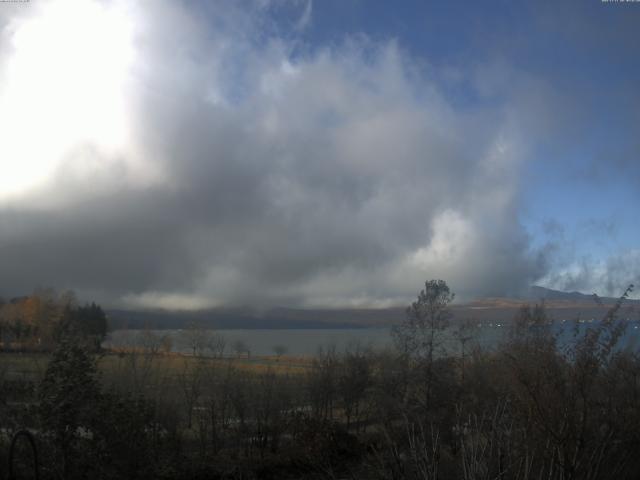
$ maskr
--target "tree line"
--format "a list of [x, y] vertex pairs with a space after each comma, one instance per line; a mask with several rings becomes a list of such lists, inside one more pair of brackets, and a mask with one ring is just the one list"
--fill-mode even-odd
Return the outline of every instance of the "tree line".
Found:
[[107, 332], [107, 317], [102, 308], [94, 303], [83, 305], [79, 305], [73, 292], [64, 292], [60, 294], [51, 289], [39, 290], [28, 296], [14, 297], [6, 301], [0, 298], [0, 348], [6, 351], [16, 350], [25, 351], [51, 351], [65, 335], [71, 332], [78, 334], [93, 350], [98, 349]]

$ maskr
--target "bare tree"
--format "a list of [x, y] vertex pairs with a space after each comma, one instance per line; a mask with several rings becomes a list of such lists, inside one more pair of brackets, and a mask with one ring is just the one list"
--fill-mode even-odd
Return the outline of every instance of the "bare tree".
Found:
[[198, 324], [191, 322], [186, 329], [182, 331], [182, 337], [187, 347], [191, 352], [193, 356], [202, 356], [207, 348], [208, 332]]
[[372, 381], [372, 360], [370, 352], [356, 345], [345, 352], [344, 356], [341, 363], [341, 369], [338, 381], [338, 391], [342, 400], [344, 411], [346, 418], [346, 426], [348, 430], [354, 422], [357, 430], [361, 421], [365, 417], [366, 411], [366, 396], [371, 385]]
[[465, 374], [466, 358], [468, 354], [468, 343], [476, 337], [477, 332], [477, 328], [475, 324], [472, 320], [465, 320], [459, 324], [457, 329], [454, 331], [454, 335], [460, 346], [460, 362], [461, 380], [463, 384], [465, 380]]
[[178, 382], [182, 392], [187, 416], [187, 428], [192, 428], [193, 412], [202, 394], [205, 381], [205, 366], [202, 359], [195, 362], [190, 362], [188, 358], [183, 358], [183, 369], [178, 375]]
[[278, 361], [279, 361], [281, 356], [286, 354], [288, 352], [288, 348], [285, 346], [280, 344], [272, 347], [273, 352], [275, 353]]
[[[639, 441], [637, 408], [628, 408], [627, 405], [637, 404], [639, 389], [637, 379], [639, 375], [637, 357], [615, 349], [625, 324], [616, 320], [617, 311], [630, 292], [631, 286], [609, 311], [601, 322], [582, 331], [576, 328], [576, 343], [565, 351], [557, 348], [554, 337], [549, 331], [549, 322], [543, 309], [522, 310], [517, 322], [521, 323], [521, 334], [513, 337], [503, 352], [506, 371], [510, 377], [509, 388], [512, 403], [520, 431], [527, 433], [522, 442], [524, 449], [520, 454], [525, 460], [535, 454], [537, 459], [529, 470], [537, 472], [536, 478], [573, 479], [622, 478], [621, 474], [633, 459], [629, 452], [630, 445]], [[631, 397], [636, 399], [626, 403]]]
[[209, 331], [207, 338], [207, 349], [211, 354], [215, 358], [223, 358], [226, 346], [227, 346], [225, 337], [221, 334], [213, 331]]
[[138, 339], [139, 344], [142, 351], [151, 355], [154, 356], [158, 354], [161, 348], [162, 344], [162, 339], [152, 330], [146, 325], [142, 332], [139, 334]]
[[243, 354], [247, 354], [248, 359], [250, 356], [250, 350], [247, 344], [244, 340], [239, 339], [234, 342], [233, 347], [234, 351], [239, 359]]
[[170, 335], [164, 334], [160, 339], [160, 347], [162, 352], [166, 355], [170, 353], [172, 353], [171, 352], [173, 348], [173, 343], [172, 339]]
[[334, 408], [337, 392], [338, 370], [339, 362], [334, 345], [326, 349], [319, 348], [317, 353], [312, 363], [312, 367], [307, 375], [307, 391], [313, 415], [319, 420], [327, 420], [333, 418]]

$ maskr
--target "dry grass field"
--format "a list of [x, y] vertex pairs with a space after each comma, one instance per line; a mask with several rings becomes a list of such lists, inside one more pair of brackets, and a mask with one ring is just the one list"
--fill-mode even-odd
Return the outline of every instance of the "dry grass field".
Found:
[[[248, 373], [259, 374], [270, 372], [279, 375], [300, 375], [308, 372], [312, 361], [312, 357], [270, 356], [243, 358], [232, 357], [224, 358], [196, 357], [178, 354], [150, 354], [135, 351], [119, 352], [107, 351], [99, 356], [98, 365], [99, 371], [106, 384], [114, 385], [135, 378], [149, 381], [153, 378], [174, 379], [199, 369], [210, 370], [221, 370], [229, 368]], [[29, 352], [1, 352], [0, 357], [0, 379], [21, 380], [38, 383], [44, 375], [51, 355], [47, 353]]]

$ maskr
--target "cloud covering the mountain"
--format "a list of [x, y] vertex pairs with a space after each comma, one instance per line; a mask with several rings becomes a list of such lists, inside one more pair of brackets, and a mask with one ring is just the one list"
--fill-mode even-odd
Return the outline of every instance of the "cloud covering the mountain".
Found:
[[[65, 109], [66, 101], [75, 121], [64, 120], [61, 141], [50, 141], [51, 156], [41, 162], [44, 174], [18, 191], [0, 193], [0, 277], [5, 295], [28, 291], [39, 284], [73, 289], [111, 304], [189, 308], [219, 305], [385, 306], [409, 301], [426, 278], [444, 278], [462, 297], [517, 293], [549, 272], [544, 249], [534, 249], [522, 222], [521, 183], [532, 137], [553, 119], [552, 94], [541, 81], [501, 64], [480, 64], [461, 72], [441, 70], [412, 55], [397, 41], [346, 35], [339, 43], [311, 49], [301, 48], [295, 34], [271, 25], [268, 1], [243, 9], [228, 2], [196, 14], [179, 2], [158, 1], [151, 3], [98, 2], [90, 15], [112, 15], [124, 33], [126, 61], [115, 64], [120, 73], [94, 85], [79, 105], [61, 73], [32, 79], [31, 87], [55, 96], [54, 103], [30, 104], [33, 124], [28, 141], [18, 144], [15, 151], [35, 154], [40, 133], [48, 128], [37, 116], [56, 122], [50, 108]], [[0, 57], [0, 92], [6, 93], [29, 59], [29, 47], [19, 42], [31, 29], [56, 28], [56, 17], [45, 7], [35, 6], [4, 19]], [[462, 106], [452, 99], [449, 88], [471, 88], [487, 101]], [[119, 99], [120, 111], [102, 103], [100, 90]], [[51, 50], [52, 59], [82, 62], [65, 51]], [[94, 122], [81, 116], [88, 111], [103, 111], [110, 116]], [[102, 141], [101, 131], [113, 127], [117, 140]], [[304, 4], [300, 15], [312, 15], [311, 6]], [[299, 29], [312, 20], [300, 18]]]

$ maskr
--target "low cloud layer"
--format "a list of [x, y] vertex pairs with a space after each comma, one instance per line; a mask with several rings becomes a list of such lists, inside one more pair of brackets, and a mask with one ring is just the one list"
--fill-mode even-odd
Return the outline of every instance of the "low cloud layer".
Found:
[[[15, 141], [9, 154], [31, 164], [22, 172], [5, 155], [3, 168], [13, 169], [14, 181], [0, 192], [0, 283], [3, 295], [27, 292], [40, 284], [72, 289], [110, 304], [191, 308], [221, 305], [381, 306], [407, 302], [428, 278], [445, 278], [462, 297], [516, 293], [548, 273], [544, 253], [533, 250], [521, 222], [520, 184], [528, 147], [523, 130], [540, 118], [541, 103], [519, 96], [520, 105], [537, 103], [534, 113], [507, 106], [519, 89], [501, 85], [501, 100], [461, 109], [445, 94], [436, 71], [409, 55], [397, 42], [346, 36], [339, 44], [294, 54], [294, 42], [268, 24], [269, 6], [265, 4], [247, 10], [188, 12], [177, 2], [155, 2], [138, 7], [117, 3], [96, 3], [84, 13], [86, 42], [98, 47], [115, 32], [124, 35], [119, 58], [89, 57], [89, 68], [108, 62], [110, 78], [77, 91], [95, 76], [83, 66], [83, 49], [29, 38], [30, 29], [57, 32], [69, 19], [43, 5], [4, 20], [1, 60], [0, 103], [23, 94], [19, 81], [27, 77], [39, 95], [24, 98], [31, 116], [14, 126], [6, 114], [0, 119], [8, 131], [28, 136]], [[59, 60], [69, 71], [48, 75], [37, 66], [40, 58], [31, 49], [45, 49], [52, 69]], [[311, 4], [302, 3], [297, 29], [311, 21]], [[59, 129], [57, 138], [45, 136], [52, 124]], [[39, 78], [29, 77], [34, 61]]]
[[609, 256], [603, 260], [599, 261], [586, 257], [580, 258], [550, 273], [543, 278], [544, 283], [554, 288], [567, 291], [596, 292], [602, 295], [617, 297], [623, 294], [629, 285], [633, 285], [636, 292], [640, 282], [640, 249], [629, 249]]

